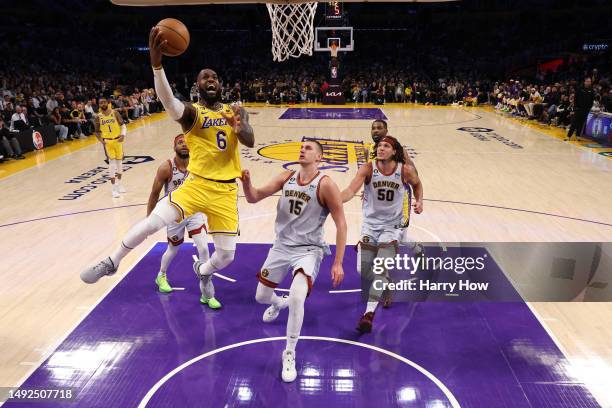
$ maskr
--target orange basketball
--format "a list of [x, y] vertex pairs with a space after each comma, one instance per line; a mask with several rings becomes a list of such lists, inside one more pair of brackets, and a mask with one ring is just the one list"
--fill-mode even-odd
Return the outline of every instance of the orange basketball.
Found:
[[182, 22], [173, 18], [166, 18], [157, 23], [156, 27], [158, 27], [163, 39], [167, 41], [167, 43], [162, 51], [165, 56], [177, 56], [183, 53], [188, 47], [190, 40], [190, 35], [188, 30]]

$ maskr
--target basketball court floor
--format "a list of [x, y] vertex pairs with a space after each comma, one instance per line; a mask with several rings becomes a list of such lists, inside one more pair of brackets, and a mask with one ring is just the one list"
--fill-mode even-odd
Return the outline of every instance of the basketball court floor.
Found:
[[[439, 302], [399, 303], [377, 313], [373, 333], [361, 335], [354, 328], [364, 306], [360, 299], [355, 250], [346, 248], [344, 283], [332, 291], [327, 258], [306, 307], [302, 336], [297, 349], [298, 379], [289, 385], [280, 381], [280, 355], [284, 345], [286, 313], [270, 325], [260, 321], [265, 307], [254, 302], [256, 275], [274, 238], [275, 196], [253, 205], [240, 198], [240, 237], [235, 261], [214, 278], [223, 309], [215, 312], [198, 303], [199, 291], [191, 266], [196, 251], [190, 242], [184, 243], [168, 274], [172, 285], [184, 289], [165, 295], [157, 293], [154, 281], [165, 246], [165, 231], [157, 233], [124, 259], [118, 273], [91, 286], [81, 283], [79, 271], [109, 254], [132, 224], [145, 216], [147, 199], [158, 164], [173, 156], [172, 142], [180, 127], [162, 113], [130, 125], [125, 147], [124, 184], [129, 191], [118, 199], [112, 199], [101, 146], [92, 140], [73, 142], [30, 154], [25, 162], [0, 165], [0, 185], [4, 194], [0, 211], [0, 234], [3, 244], [0, 293], [0, 386], [38, 388], [74, 387], [77, 404], [58, 400], [35, 406], [132, 407], [316, 406], [351, 407], [381, 406], [448, 407], [612, 407], [612, 303]], [[387, 118], [390, 132], [408, 147], [424, 184], [424, 213], [411, 216], [411, 237], [424, 242], [612, 242], [612, 163], [603, 150], [586, 143], [564, 143], [555, 132], [507, 118], [487, 109], [401, 105], [345, 107], [272, 107], [248, 106], [257, 141], [254, 148], [241, 147], [242, 167], [251, 170], [254, 185], [260, 185], [278, 171], [295, 168], [300, 141], [315, 137], [326, 146], [322, 170], [344, 189], [364, 160], [363, 143], [370, 141], [369, 126], [374, 118]], [[361, 221], [360, 199], [345, 204], [349, 245], [358, 241]], [[325, 237], [332, 244], [336, 231], [328, 220]], [[510, 283], [502, 268], [496, 269], [500, 281]]]

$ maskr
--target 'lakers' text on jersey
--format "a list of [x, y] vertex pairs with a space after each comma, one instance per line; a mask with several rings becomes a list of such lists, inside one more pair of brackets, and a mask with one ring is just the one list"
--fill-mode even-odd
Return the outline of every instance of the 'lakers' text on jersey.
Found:
[[181, 185], [182, 185], [189, 173], [188, 171], [182, 172], [177, 166], [175, 160], [168, 159], [169, 164], [171, 165], [172, 171], [172, 175], [170, 179], [166, 183], [164, 187], [166, 195], [172, 192], [177, 189]]
[[375, 158], [371, 163], [372, 169], [372, 174], [371, 179], [366, 181], [363, 198], [363, 212], [364, 224], [373, 225], [401, 225], [404, 213], [404, 196], [407, 191], [402, 179], [402, 171], [403, 165], [399, 162], [390, 174], [385, 174], [379, 169], [378, 162]]
[[188, 168], [189, 172], [201, 177], [214, 180], [231, 180], [241, 176], [241, 170], [237, 135], [222, 114], [233, 116], [233, 110], [224, 103], [219, 111], [210, 110], [197, 102], [192, 105], [196, 110], [196, 118], [192, 127], [185, 134], [185, 139], [190, 151], [190, 162]]
[[299, 184], [299, 172], [292, 174], [283, 185], [281, 196], [278, 202], [275, 226], [276, 239], [278, 243], [287, 246], [296, 246], [311, 245], [323, 247], [327, 246], [323, 238], [323, 224], [330, 211], [320, 203], [318, 196], [319, 184], [324, 175], [319, 172], [314, 178], [305, 184]]
[[110, 114], [105, 114], [100, 111], [99, 116], [100, 125], [101, 137], [105, 139], [114, 139], [119, 137], [121, 129], [119, 124], [115, 116], [114, 111], [110, 110]]

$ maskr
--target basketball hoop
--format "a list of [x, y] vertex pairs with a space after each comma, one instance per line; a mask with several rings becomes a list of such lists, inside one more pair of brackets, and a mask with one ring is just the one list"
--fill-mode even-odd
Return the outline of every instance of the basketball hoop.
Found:
[[304, 54], [312, 56], [314, 39], [313, 24], [318, 2], [306, 2], [304, 3], [274, 4], [270, 3], [266, 4], [271, 21], [272, 35], [272, 49], [273, 59], [279, 62], [287, 60], [290, 56], [296, 58]]

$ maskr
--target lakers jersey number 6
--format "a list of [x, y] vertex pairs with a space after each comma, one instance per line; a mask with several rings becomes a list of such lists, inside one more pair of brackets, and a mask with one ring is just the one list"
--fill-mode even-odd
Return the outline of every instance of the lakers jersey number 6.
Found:
[[190, 153], [190, 161], [188, 167], [189, 172], [201, 177], [214, 180], [231, 180], [241, 176], [241, 172], [237, 135], [231, 127], [221, 113], [227, 116], [233, 116], [233, 110], [224, 103], [219, 111], [211, 110], [198, 103], [192, 104], [196, 110], [196, 118], [191, 129], [185, 132], [185, 137]]

